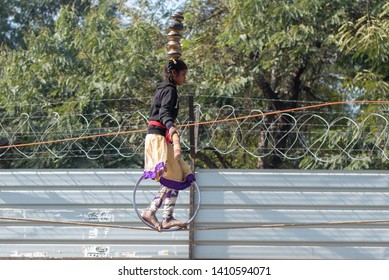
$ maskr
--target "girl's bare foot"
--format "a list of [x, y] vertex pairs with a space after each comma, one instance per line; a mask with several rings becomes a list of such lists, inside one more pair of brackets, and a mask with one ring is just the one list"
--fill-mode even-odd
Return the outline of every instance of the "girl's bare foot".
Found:
[[186, 228], [188, 223], [180, 221], [173, 218], [170, 219], [163, 219], [162, 224], [162, 228], [167, 229], [174, 227]]
[[159, 224], [157, 217], [156, 219], [155, 213], [154, 213], [150, 211], [146, 210], [142, 212], [141, 216], [145, 221], [149, 223], [153, 226], [159, 231], [161, 231], [161, 227], [160, 222]]

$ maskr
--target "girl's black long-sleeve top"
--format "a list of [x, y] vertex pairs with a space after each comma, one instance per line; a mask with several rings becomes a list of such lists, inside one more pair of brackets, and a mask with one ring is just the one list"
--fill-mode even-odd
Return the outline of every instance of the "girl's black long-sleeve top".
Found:
[[[149, 112], [149, 121], [158, 121], [169, 129], [172, 125], [173, 126], [178, 114], [179, 106], [177, 89], [175, 85], [167, 81], [164, 81], [157, 85], [155, 94], [153, 98]], [[149, 126], [146, 133], [158, 134], [165, 135], [166, 130], [162, 128], [154, 126]]]

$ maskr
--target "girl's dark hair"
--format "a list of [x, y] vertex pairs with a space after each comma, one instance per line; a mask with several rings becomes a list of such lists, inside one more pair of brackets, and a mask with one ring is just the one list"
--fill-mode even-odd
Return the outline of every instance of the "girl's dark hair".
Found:
[[175, 84], [175, 82], [172, 73], [174, 69], [178, 75], [180, 71], [183, 71], [188, 69], [187, 65], [181, 60], [179, 59], [170, 59], [166, 64], [164, 70], [164, 80], [168, 81], [171, 83]]

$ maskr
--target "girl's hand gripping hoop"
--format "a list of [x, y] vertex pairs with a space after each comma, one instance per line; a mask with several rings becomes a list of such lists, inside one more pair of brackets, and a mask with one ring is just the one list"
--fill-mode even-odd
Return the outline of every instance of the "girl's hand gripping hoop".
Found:
[[174, 157], [176, 159], [182, 158], [181, 157], [181, 151], [180, 142], [180, 138], [178, 133], [174, 133], [172, 136], [173, 145]]

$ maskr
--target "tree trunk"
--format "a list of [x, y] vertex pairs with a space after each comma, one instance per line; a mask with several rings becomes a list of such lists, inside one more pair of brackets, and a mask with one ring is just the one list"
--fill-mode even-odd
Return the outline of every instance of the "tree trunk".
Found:
[[[267, 129], [260, 131], [259, 138], [259, 146], [262, 152], [265, 156], [259, 159], [258, 162], [257, 167], [261, 169], [277, 169], [282, 168], [284, 156], [283, 154], [286, 150], [288, 139], [288, 133], [291, 128], [291, 120], [286, 116], [279, 117], [279, 115], [270, 115], [265, 117], [264, 121]], [[293, 72], [292, 78], [290, 82], [291, 86], [289, 91], [281, 94], [276, 92], [279, 82], [276, 71], [273, 70], [271, 75], [270, 82], [266, 81], [263, 75], [258, 75], [256, 78], [256, 82], [261, 89], [265, 97], [269, 100], [267, 104], [267, 112], [291, 109], [296, 107], [296, 100], [298, 99], [301, 88], [301, 76], [305, 70], [305, 66], [301, 66], [297, 70]], [[282, 96], [282, 101], [280, 98]]]

